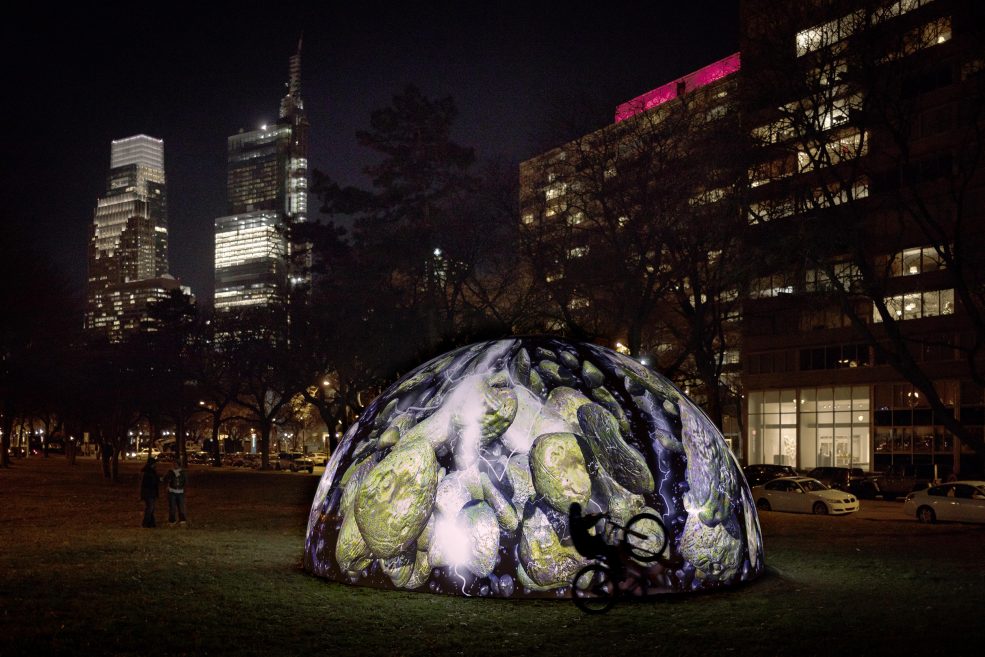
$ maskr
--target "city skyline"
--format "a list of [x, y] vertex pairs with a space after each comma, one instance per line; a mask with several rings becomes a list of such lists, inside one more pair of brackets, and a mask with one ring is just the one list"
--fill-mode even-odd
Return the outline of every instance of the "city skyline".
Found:
[[[106, 167], [104, 143], [141, 132], [163, 138], [168, 145], [171, 272], [211, 306], [214, 219], [225, 214], [226, 136], [277, 120], [277, 99], [284, 95], [285, 59], [304, 32], [305, 68], [302, 82], [311, 125], [311, 167], [346, 183], [363, 183], [360, 173], [368, 158], [357, 146], [354, 131], [367, 127], [371, 110], [384, 106], [408, 84], [417, 84], [429, 97], [453, 96], [460, 111], [454, 137], [485, 158], [502, 158], [515, 165], [558, 139], [567, 110], [590, 127], [604, 125], [618, 104], [737, 50], [737, 2], [679, 8], [639, 8], [626, 4], [577, 11], [558, 4], [486, 7], [480, 14], [459, 6], [413, 10], [362, 6], [358, 9], [317, 8], [295, 5], [275, 13], [202, 9], [192, 22], [181, 8], [164, 10], [138, 39], [116, 39], [113, 9], [85, 9], [89, 33], [76, 31], [77, 9], [52, 18], [24, 13], [18, 22], [24, 27], [7, 45], [13, 51], [32, 52], [33, 65], [13, 73], [13, 84], [31, 97], [14, 108], [14, 123], [43, 123], [41, 134], [15, 138], [15, 156], [7, 185], [13, 225], [35, 225], [54, 238], [48, 253], [76, 289], [82, 290], [85, 276], [85, 246], [93, 199], [101, 193]], [[36, 174], [40, 169], [61, 181], [60, 194], [45, 195]], [[582, 100], [596, 112], [582, 112]], [[317, 206], [308, 213], [317, 221]]]

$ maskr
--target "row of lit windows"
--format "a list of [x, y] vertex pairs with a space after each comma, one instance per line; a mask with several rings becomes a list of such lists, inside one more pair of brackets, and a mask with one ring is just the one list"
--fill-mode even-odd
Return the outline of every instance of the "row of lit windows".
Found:
[[[850, 263], [834, 263], [831, 270], [821, 269], [810, 269], [805, 271], [803, 287], [791, 274], [780, 273], [754, 279], [750, 285], [749, 296], [753, 298], [774, 297], [784, 294], [792, 294], [800, 288], [808, 292], [822, 292], [842, 289], [851, 291], [861, 279], [861, 273], [857, 265]], [[927, 247], [902, 250], [890, 259], [891, 267], [888, 272], [890, 276], [896, 277], [940, 270], [944, 269], [944, 264], [939, 258], [935, 249]]]
[[285, 257], [284, 247], [274, 244], [249, 244], [231, 248], [224, 248], [216, 251], [215, 266], [216, 270], [237, 266], [260, 260], [279, 260]]
[[895, 18], [932, 2], [932, 0], [898, 0], [881, 7], [877, 8], [867, 17], [865, 10], [858, 10], [833, 20], [798, 32], [795, 39], [797, 56], [801, 56], [814, 51], [831, 46], [846, 39], [867, 24], [867, 20], [873, 25]]
[[789, 198], [781, 198], [767, 199], [749, 204], [748, 211], [748, 224], [753, 225], [787, 217], [807, 211], [837, 206], [856, 200], [868, 197], [869, 193], [869, 185], [867, 180], [860, 179], [847, 188], [836, 184], [811, 190], [807, 195], [796, 200]]
[[798, 150], [795, 161], [792, 157], [785, 157], [756, 164], [748, 170], [749, 185], [754, 188], [789, 177], [797, 173], [802, 173], [847, 161], [851, 161], [867, 154], [869, 138], [868, 134], [854, 130], [839, 136], [832, 136], [829, 141], [821, 142], [815, 140], [805, 149]]

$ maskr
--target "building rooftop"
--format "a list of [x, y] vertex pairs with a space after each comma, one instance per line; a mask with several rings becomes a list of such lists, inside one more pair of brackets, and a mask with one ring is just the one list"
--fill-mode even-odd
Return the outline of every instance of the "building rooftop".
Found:
[[740, 53], [735, 53], [675, 80], [665, 84], [617, 106], [615, 113], [615, 123], [619, 122], [664, 103], [688, 92], [693, 91], [734, 73], [740, 69]]

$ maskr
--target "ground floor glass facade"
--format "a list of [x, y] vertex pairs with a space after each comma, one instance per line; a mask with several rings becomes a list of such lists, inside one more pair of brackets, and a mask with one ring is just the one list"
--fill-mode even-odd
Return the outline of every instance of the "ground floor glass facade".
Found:
[[870, 394], [868, 386], [845, 386], [753, 391], [748, 394], [749, 463], [765, 463], [789, 465], [802, 469], [809, 469], [820, 466], [833, 466], [869, 468], [871, 463], [870, 414]]

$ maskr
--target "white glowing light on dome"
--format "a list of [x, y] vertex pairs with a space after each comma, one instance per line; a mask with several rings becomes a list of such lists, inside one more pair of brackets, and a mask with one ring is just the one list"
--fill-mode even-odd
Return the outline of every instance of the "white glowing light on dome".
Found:
[[456, 567], [464, 565], [468, 562], [471, 551], [469, 536], [465, 528], [458, 522], [456, 517], [443, 517], [436, 521], [434, 532], [434, 539], [439, 553], [449, 565]]

